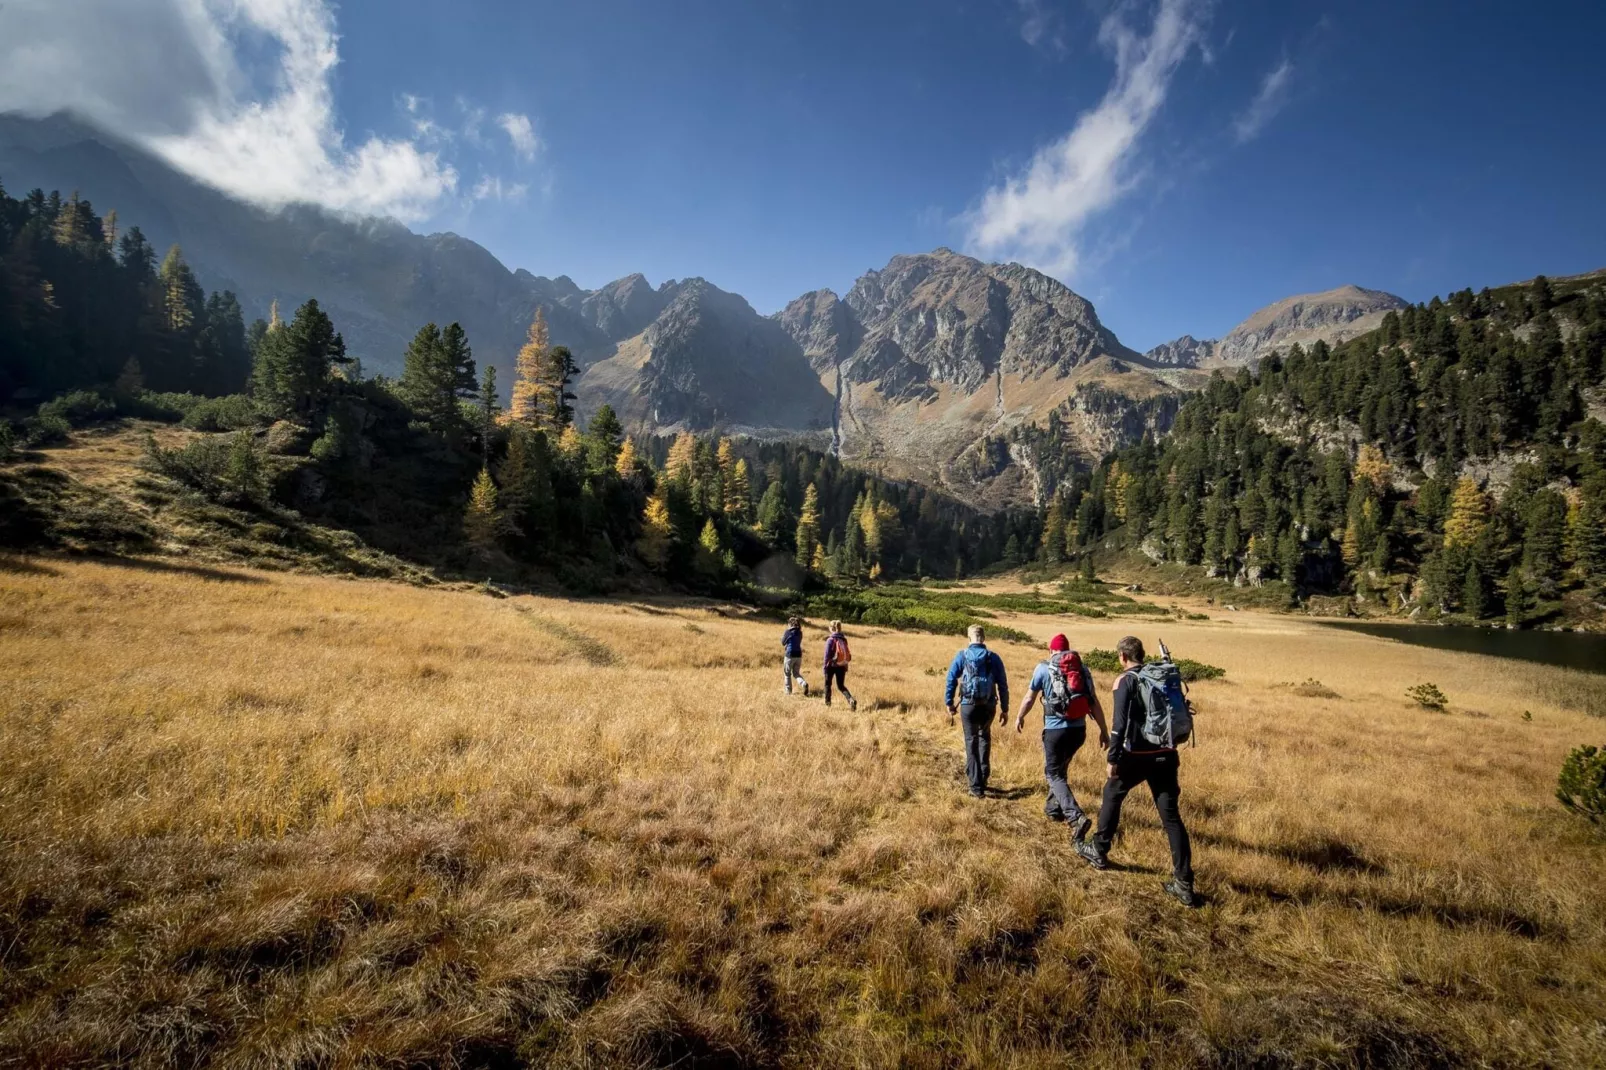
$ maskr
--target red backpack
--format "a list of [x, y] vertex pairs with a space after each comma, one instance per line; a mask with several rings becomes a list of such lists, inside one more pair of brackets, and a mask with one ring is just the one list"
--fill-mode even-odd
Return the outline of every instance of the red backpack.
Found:
[[828, 643], [835, 643], [834, 656], [829, 662], [833, 665], [848, 665], [851, 661], [851, 653], [844, 635], [834, 634], [828, 639]]
[[1091, 710], [1090, 692], [1084, 667], [1077, 651], [1068, 651], [1053, 655], [1046, 663], [1050, 669], [1049, 682], [1043, 693], [1045, 712], [1069, 721], [1084, 719]]

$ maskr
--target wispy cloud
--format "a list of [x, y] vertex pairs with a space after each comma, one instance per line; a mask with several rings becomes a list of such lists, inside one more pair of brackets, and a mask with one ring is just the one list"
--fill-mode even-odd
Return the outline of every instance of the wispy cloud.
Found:
[[1131, 189], [1136, 171], [1135, 158], [1141, 137], [1162, 106], [1177, 68], [1202, 39], [1208, 8], [1206, 0], [1159, 0], [1147, 34], [1132, 29], [1120, 10], [1103, 20], [1098, 41], [1115, 57], [1115, 79], [1097, 106], [1079, 116], [1069, 132], [1036, 152], [1028, 166], [985, 192], [979, 206], [964, 218], [970, 248], [982, 255], [1019, 260], [1056, 275], [1073, 275], [1082, 256], [1081, 238], [1092, 217], [1113, 205]]
[[1233, 122], [1234, 135], [1238, 143], [1242, 144], [1254, 139], [1285, 105], [1295, 66], [1289, 58], [1285, 57], [1264, 76], [1258, 91], [1247, 107]]
[[517, 155], [526, 162], [533, 161], [543, 144], [535, 132], [533, 124], [527, 115], [515, 113], [504, 113], [497, 118], [498, 124], [508, 136]]
[[1064, 22], [1059, 12], [1052, 5], [1052, 0], [1017, 0], [1021, 16], [1020, 35], [1026, 43], [1035, 48], [1039, 47], [1062, 54], [1066, 48], [1064, 36]]
[[410, 136], [349, 138], [336, 112], [331, 81], [340, 56], [331, 0], [33, 0], [7, 0], [0, 4], [0, 109], [36, 114], [68, 109], [139, 143], [195, 177], [235, 195], [271, 207], [301, 201], [355, 213], [387, 215], [410, 221], [425, 217], [458, 189], [458, 171], [439, 151], [453, 136], [430, 116], [426, 101], [406, 93], [399, 99]]
[[522, 201], [530, 189], [526, 183], [506, 182], [501, 177], [485, 175], [477, 182], [471, 192], [472, 199], [476, 201], [492, 200], [497, 201]]

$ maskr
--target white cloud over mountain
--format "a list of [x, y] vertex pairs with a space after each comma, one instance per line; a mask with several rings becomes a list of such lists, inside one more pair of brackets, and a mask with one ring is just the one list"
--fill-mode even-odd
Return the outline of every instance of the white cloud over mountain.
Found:
[[[433, 147], [443, 141], [421, 116], [407, 123], [415, 137], [347, 139], [334, 106], [331, 78], [340, 56], [332, 6], [321, 0], [7, 0], [0, 4], [0, 110], [40, 114], [67, 109], [144, 146], [200, 180], [267, 207], [304, 200], [347, 212], [393, 216], [406, 221], [421, 219], [458, 187], [458, 170]], [[509, 131], [521, 156], [527, 151]]]

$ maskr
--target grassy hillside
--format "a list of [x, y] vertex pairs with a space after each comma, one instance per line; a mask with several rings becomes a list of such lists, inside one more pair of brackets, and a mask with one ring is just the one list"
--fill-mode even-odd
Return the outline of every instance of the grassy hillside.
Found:
[[[992, 800], [963, 794], [958, 739], [938, 704], [951, 638], [854, 630], [856, 712], [780, 694], [775, 627], [722, 604], [516, 598], [155, 560], [120, 564], [7, 559], [0, 566], [0, 1046], [0, 1063], [41, 1065], [888, 1066], [1598, 1065], [1606, 1061], [1606, 854], [1550, 797], [1563, 754], [1602, 731], [1574, 706], [1599, 699], [1602, 679], [1413, 648], [1280, 618], [1144, 623], [997, 613], [1038, 642], [1062, 628], [1085, 650], [1158, 627], [1176, 652], [1226, 668], [1226, 678], [1197, 684], [1201, 745], [1185, 754], [1183, 809], [1194, 836], [1204, 909], [1186, 913], [1159, 894], [1165, 844], [1145, 798], [1133, 798], [1115, 872], [1092, 873], [1042, 815], [1041, 754], [1034, 734], [1000, 733]], [[1404, 688], [1430, 680], [1449, 694], [1448, 714], [1411, 708]], [[1073, 764], [1073, 786], [1088, 801], [1100, 778], [1095, 754]], [[1018, 687], [1038, 655], [1034, 646], [1001, 644]]]

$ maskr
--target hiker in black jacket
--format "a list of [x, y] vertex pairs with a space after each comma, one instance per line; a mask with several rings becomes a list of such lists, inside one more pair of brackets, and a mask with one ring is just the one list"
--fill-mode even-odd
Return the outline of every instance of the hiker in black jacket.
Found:
[[1188, 907], [1195, 906], [1190, 841], [1179, 811], [1178, 753], [1174, 747], [1152, 743], [1141, 732], [1146, 710], [1136, 670], [1144, 664], [1145, 653], [1141, 640], [1131, 635], [1120, 640], [1117, 649], [1123, 671], [1115, 683], [1107, 771], [1097, 830], [1091, 841], [1075, 842], [1074, 849], [1098, 871], [1108, 868], [1108, 854], [1117, 830], [1122, 806], [1129, 791], [1147, 781], [1171, 848], [1174, 878], [1164, 884], [1164, 891]]

